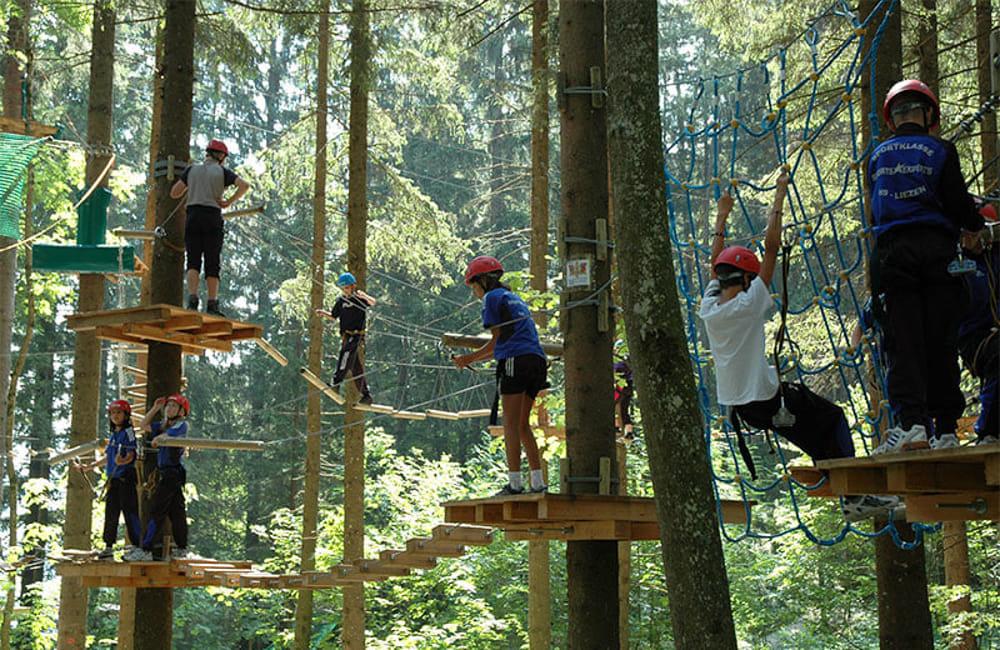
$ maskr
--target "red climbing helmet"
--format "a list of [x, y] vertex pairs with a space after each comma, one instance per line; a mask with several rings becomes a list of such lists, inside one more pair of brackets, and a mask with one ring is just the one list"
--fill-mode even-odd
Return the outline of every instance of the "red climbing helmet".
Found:
[[979, 214], [988, 222], [998, 222], [998, 214], [995, 206], [989, 203], [984, 203], [979, 209]]
[[184, 415], [186, 416], [190, 414], [190, 405], [189, 400], [180, 393], [170, 395], [167, 399], [167, 402], [173, 401], [173, 402], [177, 403], [182, 410]]
[[887, 94], [883, 104], [883, 116], [887, 125], [894, 129], [895, 125], [891, 116], [891, 104], [902, 95], [908, 93], [914, 93], [920, 95], [933, 106], [933, 114], [930, 121], [926, 126], [930, 128], [938, 124], [940, 117], [940, 105], [936, 96], [929, 86], [920, 80], [911, 79], [898, 82], [891, 87]]
[[127, 417], [131, 417], [131, 406], [128, 401], [119, 399], [120, 400], [114, 400], [109, 403], [107, 407], [108, 413], [113, 409], [117, 409], [123, 411]]
[[228, 156], [228, 149], [224, 142], [220, 140], [216, 139], [212, 139], [206, 148], [206, 151], [209, 152], [213, 151], [221, 153]]
[[502, 264], [496, 258], [488, 256], [476, 256], [468, 265], [465, 274], [465, 284], [469, 285], [475, 277], [485, 273], [498, 272], [502, 274], [504, 271]]
[[713, 268], [717, 269], [719, 265], [729, 265], [749, 273], [759, 274], [761, 265], [759, 260], [755, 253], [746, 247], [740, 246], [729, 246], [722, 251], [716, 259]]

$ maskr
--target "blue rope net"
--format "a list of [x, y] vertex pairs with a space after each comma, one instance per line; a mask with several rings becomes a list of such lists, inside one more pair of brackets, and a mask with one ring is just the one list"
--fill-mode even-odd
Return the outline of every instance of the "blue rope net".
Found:
[[20, 222], [24, 209], [23, 194], [28, 167], [46, 139], [6, 133], [0, 133], [0, 236], [15, 239], [20, 237]]
[[[785, 168], [792, 177], [785, 206], [785, 242], [792, 242], [788, 313], [789, 331], [798, 344], [779, 361], [786, 379], [798, 378], [844, 407], [856, 441], [867, 454], [874, 447], [877, 430], [890, 415], [886, 401], [872, 402], [868, 387], [885, 396], [885, 374], [878, 360], [878, 341], [871, 336], [855, 349], [850, 346], [851, 333], [865, 305], [865, 261], [870, 253], [863, 199], [864, 162], [873, 144], [863, 147], [862, 120], [869, 120], [872, 132], [878, 134], [878, 114], [861, 112], [861, 86], [875, 87], [875, 57], [890, 11], [899, 11], [898, 0], [883, 0], [864, 22], [843, 1], [838, 1], [806, 28], [800, 37], [759, 64], [724, 75], [671, 84], [677, 131], [666, 144], [666, 165], [669, 234], [678, 260], [678, 285], [683, 298], [691, 356], [697, 376], [717, 499], [735, 498], [744, 500], [748, 520], [744, 526], [722, 526], [727, 540], [772, 539], [801, 530], [814, 543], [829, 547], [852, 533], [868, 538], [888, 534], [903, 549], [920, 545], [924, 533], [936, 527], [915, 524], [913, 539], [902, 539], [893, 521], [872, 532], [844, 522], [831, 500], [804, 502], [807, 491], [821, 486], [801, 484], [788, 471], [791, 451], [764, 432], [771, 454], [763, 444], [754, 445], [758, 456], [769, 456], [755, 482], [741, 466], [735, 435], [716, 401], [711, 356], [697, 313], [707, 280], [716, 202], [724, 190], [736, 198], [727, 243], [741, 243], [761, 251], [767, 213], [779, 173]], [[776, 276], [772, 288], [777, 302], [781, 278]], [[749, 500], [762, 502], [751, 510]]]

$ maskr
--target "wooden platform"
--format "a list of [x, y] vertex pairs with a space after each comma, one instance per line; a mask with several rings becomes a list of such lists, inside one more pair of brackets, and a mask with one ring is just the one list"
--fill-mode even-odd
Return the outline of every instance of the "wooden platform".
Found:
[[1000, 520], [1000, 444], [938, 450], [922, 450], [866, 457], [834, 459], [818, 462], [816, 467], [789, 467], [792, 477], [806, 485], [815, 485], [826, 475], [827, 482], [809, 494], [830, 497], [861, 494], [897, 495], [905, 499], [907, 519], [911, 521], [933, 521]]
[[139, 562], [97, 561], [89, 554], [81, 554], [56, 564], [56, 574], [65, 577], [79, 577], [84, 587], [145, 588], [186, 588], [211, 586], [257, 588], [273, 588], [278, 585], [280, 576], [254, 569], [249, 561], [221, 561], [204, 558], [179, 559], [170, 561]]
[[180, 346], [186, 354], [201, 355], [207, 350], [230, 352], [234, 341], [260, 339], [263, 333], [262, 326], [223, 318], [166, 304], [152, 306], [74, 314], [67, 319], [68, 327], [78, 332], [89, 331], [95, 332], [98, 338], [134, 344], [147, 344], [151, 342], [169, 343]]
[[0, 131], [17, 135], [26, 135], [36, 137], [55, 136], [58, 132], [58, 127], [44, 124], [38, 122], [0, 116]]
[[[623, 496], [549, 494], [524, 494], [509, 496], [448, 502], [443, 504], [446, 522], [475, 524], [504, 530], [507, 539], [600, 540], [636, 541], [660, 539], [654, 498]], [[747, 515], [743, 501], [723, 501], [723, 518], [725, 523], [745, 524]]]

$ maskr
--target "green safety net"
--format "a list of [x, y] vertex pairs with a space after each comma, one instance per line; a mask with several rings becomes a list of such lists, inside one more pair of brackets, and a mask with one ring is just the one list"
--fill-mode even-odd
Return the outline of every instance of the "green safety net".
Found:
[[23, 195], [28, 167], [41, 148], [46, 139], [0, 132], [0, 236], [16, 239], [20, 237], [20, 222], [23, 211]]

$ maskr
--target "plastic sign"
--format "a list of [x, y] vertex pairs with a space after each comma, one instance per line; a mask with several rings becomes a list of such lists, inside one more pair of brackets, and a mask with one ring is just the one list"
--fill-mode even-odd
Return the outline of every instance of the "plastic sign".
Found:
[[589, 289], [593, 287], [592, 278], [592, 261], [590, 257], [581, 257], [567, 260], [565, 277], [567, 289]]

